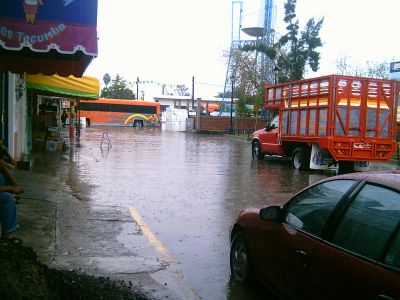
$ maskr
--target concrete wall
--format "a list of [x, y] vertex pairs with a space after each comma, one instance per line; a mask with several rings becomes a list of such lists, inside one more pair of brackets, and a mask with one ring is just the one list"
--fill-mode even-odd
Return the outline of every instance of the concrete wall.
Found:
[[[23, 155], [27, 153], [26, 118], [27, 120], [26, 87], [26, 78], [25, 74], [14, 74], [9, 72], [8, 91], [8, 141], [7, 141], [9, 153], [17, 160], [21, 159]], [[21, 90], [21, 95], [18, 95], [17, 89]]]
[[231, 121], [230, 117], [205, 116], [203, 114], [200, 118], [200, 131], [213, 132], [229, 132], [231, 127], [236, 131], [241, 130], [249, 130], [254, 131], [265, 127], [267, 120], [259, 118], [233, 118], [232, 122], [233, 126], [231, 126]]

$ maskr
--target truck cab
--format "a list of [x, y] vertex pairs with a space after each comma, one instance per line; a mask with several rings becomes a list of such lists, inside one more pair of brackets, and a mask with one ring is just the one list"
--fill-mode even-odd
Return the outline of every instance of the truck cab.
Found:
[[263, 159], [265, 155], [277, 155], [284, 156], [285, 154], [282, 144], [280, 140], [279, 127], [279, 115], [276, 115], [271, 121], [266, 124], [265, 128], [258, 130], [253, 133], [252, 144], [252, 154], [253, 158]]

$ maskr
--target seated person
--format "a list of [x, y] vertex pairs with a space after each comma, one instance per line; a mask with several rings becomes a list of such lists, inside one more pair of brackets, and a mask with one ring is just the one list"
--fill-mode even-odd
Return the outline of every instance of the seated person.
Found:
[[11, 174], [10, 169], [14, 168], [16, 166], [16, 162], [9, 153], [8, 150], [5, 145], [4, 140], [0, 138], [0, 171], [4, 174], [6, 181], [7, 184], [13, 186], [19, 187], [20, 192], [18, 194], [23, 192], [23, 191], [22, 187], [18, 186], [18, 185], [13, 175]]
[[19, 240], [14, 237], [14, 232], [18, 229], [17, 216], [16, 205], [15, 200], [12, 194], [18, 194], [22, 192], [22, 190], [20, 187], [12, 185], [6, 185], [6, 180], [4, 174], [0, 173], [0, 214], [1, 234], [1, 238], [5, 240]]

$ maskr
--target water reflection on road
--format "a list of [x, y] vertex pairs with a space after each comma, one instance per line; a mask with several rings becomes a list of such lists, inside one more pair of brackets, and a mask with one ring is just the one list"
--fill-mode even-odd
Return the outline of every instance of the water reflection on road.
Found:
[[[249, 142], [240, 138], [221, 135], [203, 135], [174, 132], [164, 132], [157, 128], [136, 129], [129, 127], [91, 127], [83, 130], [79, 147], [74, 147], [66, 154], [61, 163], [49, 172], [64, 176], [73, 191], [85, 200], [100, 204], [123, 206], [134, 206], [147, 224], [165, 246], [188, 278], [196, 292], [204, 299], [265, 299], [265, 295], [258, 292], [244, 290], [237, 286], [229, 287], [229, 228], [238, 212], [245, 207], [257, 204], [268, 204], [288, 197], [302, 188], [331, 174], [318, 172], [299, 172], [292, 169], [289, 160], [252, 160]], [[100, 148], [105, 131], [108, 135], [112, 145], [111, 149], [104, 142]]]

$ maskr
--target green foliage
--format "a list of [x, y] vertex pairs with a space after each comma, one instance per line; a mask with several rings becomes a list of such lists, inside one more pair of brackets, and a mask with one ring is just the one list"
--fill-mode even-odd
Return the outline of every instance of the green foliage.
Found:
[[106, 85], [101, 91], [100, 97], [102, 98], [117, 99], [125, 99], [132, 100], [136, 98], [134, 93], [133, 92], [128, 86], [126, 80], [118, 74], [116, 75], [115, 79], [111, 80], [111, 84], [108, 88], [106, 83], [107, 79], [107, 74], [110, 80], [111, 79], [107, 73], [106, 73], [103, 78], [104, 81]]
[[175, 92], [180, 96], [190, 96], [190, 95], [188, 87], [185, 86], [187, 85], [181, 84], [183, 85], [178, 84], [175, 89]]
[[367, 77], [372, 78], [389, 79], [389, 72], [390, 66], [389, 68], [390, 63], [387, 61], [380, 62], [366, 61], [366, 63], [362, 65], [351, 66], [349, 63], [349, 57], [346, 55], [340, 55], [336, 61], [336, 66], [338, 74], [345, 75]]
[[105, 83], [106, 87], [108, 87], [108, 83], [109, 84], [111, 80], [111, 76], [107, 73], [103, 76], [103, 82]]

